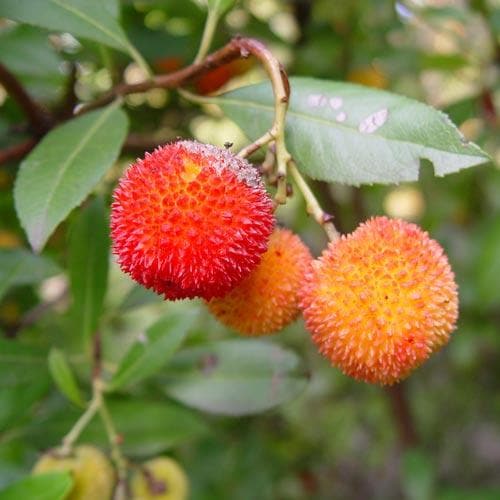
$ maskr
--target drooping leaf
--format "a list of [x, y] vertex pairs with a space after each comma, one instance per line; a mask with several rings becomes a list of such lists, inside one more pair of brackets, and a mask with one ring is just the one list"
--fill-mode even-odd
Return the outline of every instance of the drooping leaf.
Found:
[[169, 371], [162, 380], [167, 394], [189, 406], [212, 413], [227, 415], [243, 415], [261, 412], [295, 398], [306, 387], [307, 375], [301, 367], [299, 358], [291, 351], [269, 342], [257, 340], [225, 340], [208, 343], [200, 347], [187, 349], [177, 354], [169, 367]]
[[53, 348], [49, 353], [48, 362], [49, 369], [53, 379], [60, 390], [68, 399], [80, 407], [84, 407], [85, 405], [83, 398], [75, 377], [67, 360], [63, 352], [57, 348]]
[[89, 113], [68, 122], [51, 131], [37, 146], [22, 163], [17, 178], [14, 191], [16, 210], [30, 242], [35, 251], [40, 251], [55, 228], [89, 193], [116, 159], [126, 135], [128, 123], [126, 115], [119, 107], [119, 103], [114, 103], [103, 109]]
[[6, 488], [0, 491], [0, 500], [16, 500], [25, 499], [48, 500], [63, 500], [71, 490], [73, 484], [73, 480], [69, 472], [50, 472], [26, 477], [10, 485]]
[[[378, 183], [386, 184], [418, 180], [420, 160], [425, 158], [433, 163], [435, 174], [441, 176], [490, 161], [488, 155], [474, 144], [466, 141], [446, 115], [425, 104], [393, 93], [352, 84], [309, 78], [291, 78], [291, 98], [286, 125], [286, 139], [289, 150], [296, 160], [301, 171], [315, 179], [354, 185]], [[271, 127], [274, 111], [272, 90], [269, 84], [262, 83], [238, 89], [207, 101], [219, 104], [227, 115], [239, 125], [253, 141]]]
[[40, 400], [49, 389], [50, 381], [46, 363], [46, 350], [23, 344], [16, 340], [10, 340], [0, 339], [0, 432], [29, 418], [29, 413], [34, 403]]
[[10, 286], [24, 285], [36, 283], [62, 271], [56, 264], [46, 257], [35, 255], [23, 249], [0, 249], [0, 300]]
[[[167, 401], [159, 402], [140, 399], [136, 397], [132, 400], [109, 400], [108, 405], [114, 423], [118, 433], [125, 437], [122, 448], [126, 456], [149, 456], [157, 454], [169, 448], [198, 436], [206, 431], [206, 427], [200, 417], [191, 411]], [[59, 441], [80, 415], [72, 409], [63, 413], [49, 416], [44, 420], [39, 420], [26, 430], [27, 438], [37, 446], [43, 448], [52, 446]], [[94, 418], [82, 434], [81, 441], [95, 444], [101, 446], [107, 446], [107, 435], [100, 418]]]
[[1, 0], [0, 5], [0, 16], [58, 31], [68, 32], [77, 37], [88, 39], [101, 43], [125, 52], [130, 52], [131, 45], [127, 38], [125, 33], [113, 15], [118, 10], [113, 7], [107, 7], [102, 0], [38, 0], [34, 2], [30, 0]]
[[69, 275], [73, 300], [72, 309], [72, 331], [82, 339], [87, 340], [96, 329], [102, 310], [104, 298], [107, 287], [109, 260], [109, 232], [108, 218], [102, 198], [96, 198], [87, 206], [80, 213], [71, 230], [69, 250]]
[[163, 367], [180, 346], [183, 341], [192, 322], [193, 315], [171, 313], [158, 321], [136, 340], [119, 364], [117, 371], [109, 383], [109, 390], [116, 390], [128, 384], [135, 383], [155, 373]]

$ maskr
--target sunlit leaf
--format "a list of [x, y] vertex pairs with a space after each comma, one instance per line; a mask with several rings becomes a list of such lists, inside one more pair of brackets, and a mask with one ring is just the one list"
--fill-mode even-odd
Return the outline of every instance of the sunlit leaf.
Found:
[[118, 156], [127, 131], [127, 117], [116, 102], [103, 109], [92, 112], [70, 121], [52, 130], [37, 146], [22, 163], [17, 177], [14, 193], [17, 213], [35, 251], [40, 251], [55, 228], [89, 193]]
[[[353, 84], [297, 77], [291, 79], [291, 98], [286, 127], [286, 139], [289, 149], [303, 172], [315, 179], [354, 185], [378, 183], [395, 183], [418, 180], [420, 161], [424, 159], [432, 161], [436, 175], [441, 176], [490, 161], [488, 155], [474, 144], [466, 141], [446, 115], [423, 103], [395, 94]], [[272, 89], [267, 82], [242, 88], [207, 101], [219, 104], [227, 115], [239, 125], [253, 141], [271, 127], [274, 111]]]

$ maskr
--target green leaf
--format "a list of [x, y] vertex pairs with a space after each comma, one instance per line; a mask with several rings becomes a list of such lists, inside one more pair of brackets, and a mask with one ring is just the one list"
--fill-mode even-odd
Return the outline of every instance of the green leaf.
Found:
[[107, 289], [109, 258], [109, 229], [107, 213], [102, 198], [96, 198], [82, 210], [75, 222], [70, 234], [69, 257], [69, 275], [73, 299], [72, 312], [73, 330], [81, 339], [88, 340], [96, 329], [102, 311], [104, 298]]
[[272, 343], [258, 340], [225, 340], [223, 341], [211, 342], [199, 347], [184, 350], [175, 357], [165, 378], [165, 391], [172, 397], [189, 406], [212, 413], [227, 415], [243, 415], [261, 412], [281, 404], [294, 398], [304, 389], [307, 383], [307, 375], [301, 367], [299, 358], [292, 352]]
[[116, 160], [126, 135], [128, 124], [126, 115], [119, 107], [119, 103], [114, 103], [103, 109], [91, 112], [64, 124], [51, 131], [37, 146], [22, 163], [17, 178], [14, 191], [16, 210], [30, 242], [35, 251], [40, 251], [55, 228], [91, 191], [106, 171]]
[[32, 96], [42, 101], [55, 100], [61, 92], [66, 78], [64, 73], [60, 70], [62, 59], [50, 45], [47, 31], [25, 25], [19, 25], [11, 28], [0, 30], [0, 44], [2, 48], [0, 52], [0, 60], [21, 82], [27, 89]]
[[[198, 415], [171, 402], [157, 402], [139, 399], [136, 397], [132, 400], [108, 400], [108, 407], [118, 433], [125, 438], [121, 448], [127, 456], [151, 456], [198, 436], [206, 431], [206, 426]], [[72, 410], [56, 415], [52, 414], [47, 416], [45, 420], [40, 419], [26, 430], [27, 438], [35, 445], [42, 448], [49, 447], [61, 440], [64, 434], [74, 423], [80, 414]], [[109, 444], [106, 432], [99, 418], [94, 418], [82, 434], [80, 442], [88, 442], [105, 447]]]
[[68, 494], [73, 486], [73, 480], [69, 472], [50, 472], [27, 477], [20, 480], [10, 485], [0, 492], [0, 500], [18, 500], [25, 499], [48, 500], [63, 500]]
[[193, 316], [177, 313], [163, 317], [153, 325], [142, 335], [134, 343], [121, 361], [117, 371], [109, 383], [109, 390], [115, 390], [129, 384], [138, 382], [160, 370], [180, 347], [192, 323]]
[[86, 407], [75, 377], [67, 360], [63, 352], [57, 348], [53, 348], [49, 354], [48, 360], [49, 370], [57, 386], [64, 395], [72, 402], [81, 407]]
[[434, 469], [434, 465], [432, 459], [425, 453], [418, 449], [409, 449], [404, 454], [402, 458], [402, 486], [405, 498], [409, 500], [426, 500], [434, 497], [435, 476]]
[[46, 362], [46, 350], [23, 344], [17, 340], [10, 340], [0, 339], [0, 432], [14, 425], [18, 425], [29, 417], [29, 413], [34, 403], [38, 401], [45, 395], [49, 388], [50, 382]]
[[23, 249], [0, 249], [0, 299], [10, 287], [37, 283], [49, 277], [61, 272], [60, 268], [53, 262], [46, 257], [35, 255]]
[[69, 32], [75, 36], [95, 41], [125, 52], [131, 52], [131, 46], [122, 28], [112, 14], [116, 9], [107, 7], [102, 0], [35, 0], [1, 0], [0, 5], [0, 16], [58, 31]]
[[[286, 127], [287, 144], [301, 171], [315, 179], [352, 185], [379, 183], [384, 184], [418, 180], [420, 160], [427, 159], [433, 163], [435, 174], [441, 176], [488, 162], [490, 157], [477, 146], [465, 140], [446, 115], [425, 104], [392, 93], [352, 84], [308, 78], [295, 77], [290, 80], [292, 92]], [[242, 88], [205, 101], [220, 104], [226, 114], [239, 125], [253, 141], [271, 127], [274, 111], [272, 89], [267, 82]]]
[[122, 303], [120, 304], [119, 309], [122, 312], [149, 304], [162, 301], [160, 296], [151, 290], [139, 285], [134, 285], [124, 298]]

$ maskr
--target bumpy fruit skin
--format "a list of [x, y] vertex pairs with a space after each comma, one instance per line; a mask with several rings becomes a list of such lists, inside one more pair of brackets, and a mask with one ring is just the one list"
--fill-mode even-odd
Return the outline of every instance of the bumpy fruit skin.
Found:
[[130, 488], [132, 496], [132, 500], [186, 500], [188, 497], [188, 480], [184, 471], [176, 461], [166, 457], [158, 457], [144, 463], [140, 470], [136, 471], [131, 479]]
[[207, 299], [224, 294], [240, 282], [256, 267], [267, 247], [267, 242], [274, 225], [272, 203], [257, 172], [247, 161], [233, 155], [226, 150], [192, 141], [179, 141], [161, 147], [135, 163], [126, 171], [114, 193], [111, 217], [111, 232], [114, 252], [122, 269], [143, 285], [170, 299], [201, 297]]
[[33, 469], [33, 474], [55, 471], [66, 471], [70, 472], [74, 481], [73, 488], [65, 500], [110, 500], [112, 494], [115, 482], [115, 476], [113, 468], [104, 454], [95, 447], [87, 445], [83, 445], [75, 448], [70, 456], [61, 457], [57, 449], [50, 451], [43, 455], [35, 465]]
[[302, 293], [301, 305], [307, 328], [322, 354], [349, 376], [370, 383], [391, 384], [405, 377], [448, 341], [458, 316], [458, 295], [453, 273], [441, 246], [417, 226], [401, 220], [375, 217], [362, 224], [351, 234], [331, 243], [319, 259], [314, 262], [307, 276]]
[[280, 330], [293, 321], [299, 315], [299, 291], [302, 285], [306, 271], [312, 263], [312, 257], [309, 250], [302, 242], [298, 236], [285, 229], [276, 229], [271, 236], [268, 248], [257, 268], [253, 270], [249, 276], [222, 298], [212, 299], [208, 304], [209, 310], [224, 324], [242, 334], [255, 336], [272, 333]]

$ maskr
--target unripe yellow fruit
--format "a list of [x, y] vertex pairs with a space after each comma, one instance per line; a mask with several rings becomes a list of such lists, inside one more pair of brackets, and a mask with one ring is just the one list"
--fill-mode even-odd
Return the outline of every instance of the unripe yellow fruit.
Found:
[[115, 476], [113, 467], [107, 458], [101, 451], [94, 447], [89, 445], [83, 445], [75, 448], [71, 454], [66, 456], [62, 456], [59, 450], [55, 449], [48, 452], [41, 457], [35, 465], [33, 469], [33, 474], [57, 471], [65, 471], [70, 472], [74, 482], [72, 490], [65, 500], [110, 500], [115, 482]]
[[158, 457], [144, 463], [139, 471], [135, 472], [131, 479], [130, 487], [132, 496], [132, 500], [184, 500], [188, 498], [188, 480], [184, 471], [177, 462], [170, 458], [164, 457]]

